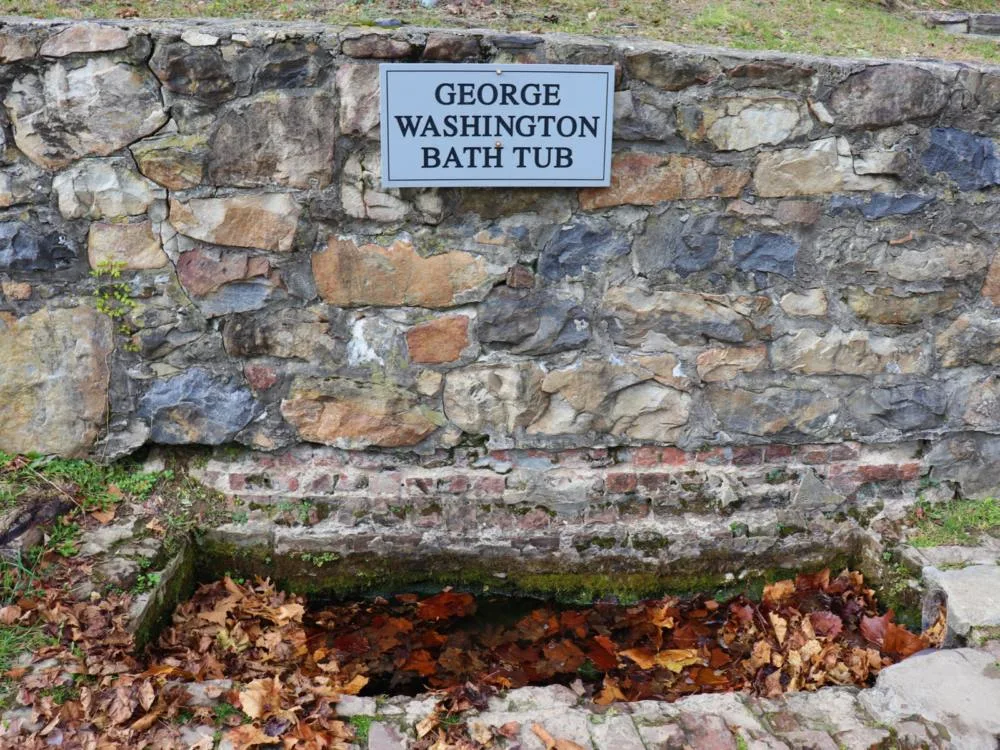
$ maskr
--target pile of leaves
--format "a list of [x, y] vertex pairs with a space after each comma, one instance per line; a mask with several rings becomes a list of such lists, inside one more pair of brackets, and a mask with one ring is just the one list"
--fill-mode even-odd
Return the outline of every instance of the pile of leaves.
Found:
[[[629, 607], [602, 602], [591, 607], [561, 610], [543, 605], [507, 626], [477, 620], [475, 596], [449, 590], [424, 598], [412, 594], [336, 605], [310, 613], [303, 598], [279, 591], [267, 580], [243, 585], [228, 578], [203, 586], [175, 611], [172, 623], [143, 661], [136, 658], [124, 624], [130, 601], [126, 594], [68, 604], [56, 590], [0, 609], [3, 622], [43, 625], [54, 642], [34, 655], [35, 665], [18, 667], [6, 676], [20, 680], [16, 702], [29, 709], [28, 721], [15, 721], [4, 738], [18, 737], [19, 747], [156, 748], [191, 747], [180, 738], [183, 726], [215, 726], [216, 736], [203, 736], [194, 747], [210, 748], [223, 735], [238, 749], [273, 745], [304, 750], [348, 747], [354, 728], [337, 717], [337, 701], [364, 690], [419, 687], [435, 690], [441, 698], [434, 710], [417, 725], [418, 748], [486, 748], [518, 735], [519, 726], [467, 725], [461, 715], [471, 708], [482, 709], [496, 690], [524, 685], [562, 682], [599, 703], [648, 698], [672, 699], [698, 691], [747, 690], [768, 696], [830, 684], [867, 684], [882, 667], [938, 642], [944, 625], [919, 636], [892, 622], [892, 614], [878, 615], [873, 595], [858, 573], [845, 572], [834, 578], [824, 571], [770, 585], [759, 604], [741, 596], [724, 603], [709, 598], [648, 600]], [[559, 745], [542, 728], [532, 729], [549, 746]]]
[[741, 595], [723, 603], [702, 596], [686, 600], [671, 598], [643, 601], [631, 607], [602, 602], [583, 609], [538, 608], [509, 626], [474, 621], [477, 603], [472, 594], [448, 591], [423, 599], [411, 594], [331, 607], [309, 616], [310, 642], [332, 656], [347, 675], [364, 675], [391, 693], [430, 687], [440, 689], [468, 683], [502, 689], [557, 682], [571, 685], [577, 678], [596, 702], [604, 704], [617, 700], [674, 699], [693, 693], [744, 690], [767, 696], [829, 685], [868, 685], [881, 668], [934, 644], [941, 630], [919, 636], [894, 623], [891, 611], [879, 617], [873, 592], [865, 587], [861, 573], [845, 572], [833, 579], [826, 570], [767, 586], [759, 604]]

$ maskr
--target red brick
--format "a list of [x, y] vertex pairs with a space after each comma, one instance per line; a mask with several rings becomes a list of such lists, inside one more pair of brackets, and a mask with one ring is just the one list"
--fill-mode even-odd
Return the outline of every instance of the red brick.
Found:
[[669, 472], [642, 472], [638, 474], [638, 485], [644, 490], [652, 492], [656, 492], [664, 488], [668, 488], [672, 485], [675, 474]]
[[470, 486], [470, 481], [468, 475], [457, 475], [444, 480], [448, 489], [447, 491], [454, 494], [462, 494], [468, 491]]
[[246, 489], [246, 474], [233, 473], [229, 475], [228, 480], [229, 489], [236, 491]]
[[635, 466], [646, 467], [655, 466], [659, 464], [661, 459], [662, 451], [659, 447], [653, 446], [644, 446], [633, 449], [632, 453], [632, 460]]
[[727, 461], [726, 450], [722, 448], [713, 448], [700, 451], [695, 455], [698, 462], [705, 463], [712, 465], [724, 465]]
[[904, 464], [863, 465], [857, 467], [858, 476], [864, 481], [869, 482], [896, 481], [912, 481], [920, 476], [921, 467], [919, 463], [911, 462]]
[[764, 454], [764, 458], [765, 462], [778, 462], [784, 459], [790, 458], [794, 453], [794, 446], [788, 445], [770, 445], [765, 447]]
[[800, 452], [800, 459], [802, 463], [811, 465], [828, 463], [829, 457], [829, 452], [824, 446], [804, 446]]
[[841, 443], [830, 446], [828, 453], [830, 460], [837, 461], [856, 460], [859, 455], [858, 447], [854, 444]]
[[663, 449], [661, 458], [661, 462], [666, 465], [680, 466], [688, 463], [689, 457], [687, 453], [675, 447], [668, 447]]
[[763, 448], [758, 446], [733, 447], [732, 454], [732, 464], [736, 466], [742, 466], [755, 465], [761, 463], [763, 456]]
[[607, 492], [612, 493], [620, 493], [631, 492], [635, 490], [637, 485], [637, 477], [635, 473], [619, 472], [607, 473], [605, 480], [605, 484]]

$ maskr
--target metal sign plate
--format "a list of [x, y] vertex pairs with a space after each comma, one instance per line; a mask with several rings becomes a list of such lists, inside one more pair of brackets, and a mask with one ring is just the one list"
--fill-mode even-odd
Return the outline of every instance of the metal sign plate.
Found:
[[382, 187], [535, 186], [609, 186], [613, 118], [614, 66], [512, 64], [420, 64], [394, 63], [380, 65], [381, 171]]

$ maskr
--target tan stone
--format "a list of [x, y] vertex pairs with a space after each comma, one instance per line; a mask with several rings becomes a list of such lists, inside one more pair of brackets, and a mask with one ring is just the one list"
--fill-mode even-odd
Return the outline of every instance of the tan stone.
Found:
[[72, 309], [44, 309], [10, 324], [0, 335], [0, 449], [10, 454], [34, 452], [67, 456], [83, 456], [91, 448], [105, 422], [109, 382], [109, 359], [114, 345], [111, 320], [88, 307]]
[[417, 375], [416, 384], [417, 392], [425, 396], [434, 396], [439, 393], [443, 380], [443, 375], [439, 372], [432, 370], [424, 370]]
[[705, 138], [714, 144], [717, 149], [743, 151], [762, 145], [775, 145], [806, 129], [800, 125], [807, 117], [804, 106], [794, 101], [775, 97], [759, 99], [735, 97], [702, 106], [702, 126]]
[[88, 237], [88, 259], [91, 267], [96, 268], [103, 263], [124, 264], [124, 269], [139, 270], [162, 268], [170, 262], [162, 248], [158, 234], [154, 230], [150, 221], [131, 224], [94, 222], [91, 226]]
[[751, 177], [747, 170], [736, 167], [717, 167], [697, 158], [674, 154], [654, 154], [638, 152], [616, 154], [612, 161], [611, 186], [606, 188], [590, 188], [581, 190], [579, 196], [581, 208], [585, 210], [625, 204], [651, 205], [665, 201], [722, 197], [736, 197]]
[[215, 244], [286, 252], [292, 249], [301, 208], [290, 195], [279, 193], [256, 195], [242, 195], [225, 198], [209, 198], [191, 199], [185, 202], [171, 198], [169, 221], [180, 234]]
[[827, 296], [823, 289], [810, 289], [803, 293], [787, 293], [780, 299], [780, 305], [783, 311], [790, 315], [808, 317], [821, 317], [826, 315], [828, 310]]
[[38, 48], [37, 42], [29, 35], [8, 28], [0, 30], [0, 63], [9, 63], [31, 58], [36, 55]]
[[820, 194], [844, 191], [861, 190], [888, 192], [894, 190], [893, 180], [857, 175], [854, 170], [854, 160], [846, 140], [831, 137], [816, 141], [806, 148], [792, 148], [762, 153], [758, 156], [754, 173], [754, 190], [761, 197], [775, 197]]
[[425, 258], [420, 256], [409, 242], [398, 240], [388, 247], [371, 244], [358, 246], [351, 240], [331, 239], [325, 251], [314, 254], [312, 263], [318, 291], [324, 300], [331, 304], [343, 307], [371, 305], [384, 306], [410, 305], [419, 307], [442, 308], [470, 301], [479, 301], [488, 293], [492, 279], [484, 260], [478, 256], [458, 251], [447, 252]]
[[542, 384], [542, 391], [552, 394], [545, 412], [528, 427], [528, 433], [545, 435], [580, 434], [593, 430], [640, 439], [649, 439], [667, 442], [676, 438], [679, 428], [686, 424], [690, 408], [690, 396], [676, 389], [657, 382], [652, 371], [634, 362], [613, 362], [603, 358], [586, 358], [570, 367], [547, 373]]
[[14, 301], [24, 301], [31, 298], [32, 290], [32, 285], [26, 282], [18, 282], [5, 279], [0, 284], [0, 288], [7, 299]]
[[445, 413], [448, 419], [465, 432], [474, 434], [491, 433], [512, 433], [519, 427], [527, 427], [544, 411], [547, 399], [541, 388], [544, 375], [540, 367], [532, 362], [520, 362], [512, 365], [476, 365], [452, 371], [446, 376], [443, 398]]
[[442, 317], [410, 328], [406, 334], [407, 347], [412, 361], [421, 364], [438, 364], [452, 362], [459, 358], [463, 349], [469, 345], [469, 318], [464, 315]]
[[1000, 426], [1000, 377], [991, 375], [970, 389], [968, 401], [963, 416], [964, 422], [974, 429], [995, 432]]
[[874, 270], [881, 270], [893, 278], [905, 281], [937, 281], [943, 279], [962, 279], [980, 273], [988, 267], [989, 259], [983, 247], [972, 243], [953, 245], [938, 243], [924, 249], [905, 249], [896, 256], [876, 265]]
[[822, 213], [822, 205], [817, 202], [798, 200], [784, 200], [779, 203], [775, 212], [775, 217], [781, 224], [795, 224], [812, 225], [818, 221]]
[[703, 352], [697, 357], [696, 364], [698, 375], [704, 382], [721, 382], [731, 380], [742, 372], [748, 372], [761, 369], [767, 363], [767, 348], [763, 345], [741, 347], [723, 347], [710, 349]]
[[990, 264], [987, 275], [981, 290], [981, 295], [995, 306], [1000, 306], [1000, 253], [997, 253]]
[[844, 331], [834, 329], [821, 336], [811, 330], [803, 330], [775, 341], [771, 347], [771, 358], [773, 369], [808, 375], [833, 374], [859, 375], [894, 374], [913, 374], [927, 372], [928, 364], [924, 347], [905, 337], [891, 338], [875, 336], [863, 331]]
[[130, 148], [140, 171], [145, 177], [171, 190], [185, 190], [200, 185], [204, 176], [204, 162], [207, 152], [207, 137], [203, 135], [185, 135], [170, 134], [142, 140], [134, 144]]
[[76, 23], [53, 35], [41, 45], [40, 54], [46, 57], [64, 57], [71, 54], [109, 51], [127, 47], [129, 40], [129, 35], [125, 30], [105, 24], [89, 23]]
[[357, 449], [371, 446], [394, 447], [414, 445], [428, 436], [444, 422], [441, 414], [421, 405], [412, 393], [389, 385], [362, 383], [340, 378], [298, 378], [292, 385], [288, 398], [281, 403], [282, 416], [295, 427], [302, 439], [348, 449]]
[[340, 102], [339, 115], [341, 132], [345, 134], [370, 135], [377, 138], [380, 120], [379, 107], [379, 70], [377, 65], [368, 63], [344, 63], [338, 67], [336, 75], [337, 88], [340, 93]]
[[937, 293], [917, 294], [906, 297], [895, 296], [890, 289], [876, 289], [872, 295], [860, 288], [854, 287], [848, 290], [847, 303], [858, 317], [873, 322], [888, 325], [907, 325], [919, 322], [954, 307], [959, 298], [958, 292], [954, 290]]

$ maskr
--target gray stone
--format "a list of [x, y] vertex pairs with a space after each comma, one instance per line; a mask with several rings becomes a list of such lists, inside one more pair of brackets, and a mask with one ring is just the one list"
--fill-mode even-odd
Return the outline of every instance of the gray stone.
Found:
[[30, 160], [48, 169], [59, 169], [84, 156], [110, 154], [155, 131], [167, 121], [167, 115], [163, 108], [156, 80], [147, 70], [105, 57], [90, 57], [80, 66], [61, 61], [49, 64], [38, 71], [30, 71], [15, 80], [4, 100], [14, 131], [15, 142]]
[[63, 234], [56, 232], [41, 234], [35, 225], [18, 221], [0, 222], [0, 269], [22, 271], [43, 271], [67, 268], [77, 260], [77, 253]]
[[831, 489], [817, 477], [813, 469], [806, 469], [803, 473], [800, 483], [792, 499], [792, 505], [797, 507], [821, 509], [825, 512], [831, 509], [838, 508], [846, 501], [845, 497]]
[[963, 190], [976, 190], [995, 185], [1000, 184], [1000, 157], [996, 152], [996, 144], [992, 139], [954, 128], [939, 128], [931, 128], [929, 146], [922, 156], [922, 164], [929, 174], [946, 173]]
[[584, 347], [591, 338], [591, 332], [586, 311], [572, 300], [566, 300], [545, 292], [501, 286], [491, 292], [477, 308], [478, 338], [482, 344], [503, 347], [519, 354], [549, 354]]
[[722, 231], [717, 216], [710, 214], [694, 216], [686, 212], [668, 211], [659, 216], [647, 219], [643, 233], [637, 237], [633, 245], [634, 266], [638, 273], [654, 282], [665, 280], [668, 274], [672, 272], [684, 277], [710, 268], [718, 253]]
[[[987, 565], [974, 565], [957, 569], [940, 570], [934, 567], [925, 567], [922, 574], [925, 585], [924, 616], [931, 621], [939, 602], [945, 603], [947, 614], [947, 630], [946, 645], [952, 646], [974, 640], [977, 630], [983, 629], [992, 633], [1000, 632], [1000, 565], [995, 563]], [[1000, 681], [1000, 672], [996, 677]]]
[[595, 721], [590, 728], [590, 734], [596, 748], [600, 750], [645, 750], [645, 746], [634, 724], [628, 715], [617, 715], [610, 712], [599, 721]]
[[936, 201], [936, 197], [932, 195], [906, 194], [900, 195], [894, 195], [882, 193], [873, 193], [868, 200], [857, 196], [841, 195], [833, 196], [829, 203], [828, 210], [831, 215], [840, 215], [850, 209], [859, 210], [866, 219], [879, 219], [891, 216], [900, 216], [911, 215], [919, 212]]
[[0, 208], [6, 208], [12, 206], [29, 203], [43, 204], [48, 202], [51, 185], [51, 180], [50, 176], [33, 163], [24, 158], [20, 158], [8, 166], [0, 168]]
[[324, 92], [312, 93], [278, 91], [261, 94], [247, 100], [242, 100], [220, 118], [219, 123], [209, 142], [207, 168], [208, 178], [213, 184], [252, 187], [275, 185], [302, 188], [321, 188], [330, 184], [333, 176], [333, 162], [336, 131], [331, 125], [336, 115], [332, 98]]
[[841, 434], [844, 427], [843, 406], [839, 398], [817, 390], [772, 387], [759, 391], [717, 388], [706, 389], [706, 397], [727, 437], [733, 441], [744, 440], [748, 437], [780, 436], [783, 441], [800, 442], [806, 439], [827, 439]]
[[53, 178], [53, 188], [57, 193], [60, 212], [65, 219], [85, 218], [94, 219], [123, 217], [145, 214], [155, 199], [166, 199], [166, 191], [133, 170], [128, 160], [122, 157], [83, 159]]
[[1000, 730], [1000, 714], [995, 710], [1000, 703], [1000, 669], [991, 655], [981, 651], [964, 648], [923, 652], [882, 670], [879, 674], [875, 687], [862, 693], [860, 699], [867, 710], [882, 721], [891, 723], [915, 716], [946, 725], [951, 737], [949, 747], [955, 750], [994, 750]]
[[395, 726], [384, 722], [375, 722], [369, 726], [368, 741], [368, 750], [405, 750], [407, 744]]
[[300, 359], [307, 362], [333, 364], [344, 357], [346, 331], [337, 336], [339, 326], [346, 326], [346, 321], [335, 311], [322, 305], [304, 309], [285, 309], [258, 314], [235, 315], [226, 320], [223, 327], [223, 338], [226, 350], [231, 356], [248, 357], [270, 356], [291, 359]]
[[674, 103], [669, 93], [649, 88], [614, 92], [614, 138], [621, 140], [651, 140], [662, 141], [675, 134]]
[[926, 458], [927, 465], [931, 467], [931, 476], [938, 480], [955, 482], [960, 485], [962, 497], [974, 498], [996, 497], [1000, 491], [1000, 479], [993, 468], [1000, 462], [1000, 437], [979, 433], [969, 433], [949, 436], [935, 443]]
[[595, 273], [604, 271], [609, 261], [627, 254], [629, 250], [629, 243], [622, 233], [605, 220], [597, 217], [583, 216], [571, 224], [564, 225], [543, 248], [539, 263], [539, 271], [545, 279], [556, 280], [566, 277], [577, 277], [588, 271]]
[[224, 56], [222, 48], [214, 46], [193, 47], [181, 41], [159, 43], [149, 63], [150, 67], [167, 90], [183, 96], [189, 96], [206, 103], [217, 104], [235, 98], [249, 83], [252, 73], [246, 53]]
[[129, 41], [128, 31], [106, 24], [88, 23], [79, 23], [70, 26], [50, 37], [41, 46], [39, 54], [45, 57], [64, 57], [71, 54], [102, 52], [125, 48]]
[[266, 48], [263, 59], [258, 66], [254, 80], [255, 90], [272, 89], [289, 89], [313, 87], [321, 83], [325, 73], [330, 67], [331, 55], [318, 44], [313, 42], [285, 41], [272, 44]]
[[257, 414], [257, 406], [249, 390], [231, 377], [217, 376], [200, 367], [195, 367], [167, 380], [156, 381], [139, 399], [137, 415], [150, 423], [150, 438], [153, 442], [169, 444], [185, 444], [194, 443], [216, 445], [232, 440]]
[[772, 233], [760, 233], [739, 237], [734, 241], [733, 252], [737, 267], [743, 270], [773, 273], [790, 278], [795, 276], [795, 261], [799, 248], [798, 243], [790, 237]]
[[913, 119], [932, 116], [940, 112], [948, 102], [951, 90], [932, 73], [914, 66], [889, 64], [871, 66], [860, 72], [852, 75], [834, 89], [827, 102], [835, 114], [837, 123], [851, 127], [868, 128], [884, 127]]
[[880, 427], [906, 432], [917, 432], [937, 428], [943, 424], [947, 412], [948, 400], [946, 391], [937, 384], [902, 384], [890, 387], [865, 389], [852, 395], [851, 410], [867, 433], [878, 433]]
[[649, 51], [631, 51], [626, 54], [625, 64], [628, 74], [632, 77], [668, 91], [677, 91], [695, 85], [706, 83], [717, 75], [721, 70], [719, 64], [711, 58], [670, 52], [647, 50]]

